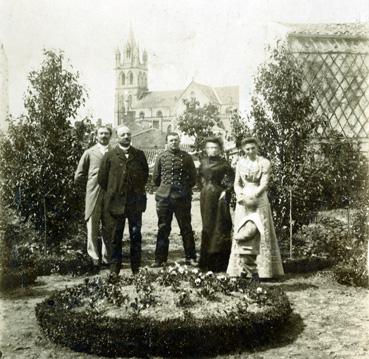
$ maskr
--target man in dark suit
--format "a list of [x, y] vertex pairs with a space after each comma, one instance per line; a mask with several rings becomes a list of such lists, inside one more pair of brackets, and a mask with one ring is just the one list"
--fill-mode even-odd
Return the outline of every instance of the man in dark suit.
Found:
[[169, 246], [169, 237], [171, 229], [171, 223], [174, 214], [179, 225], [184, 247], [186, 264], [191, 265], [196, 265], [196, 255], [194, 238], [191, 223], [191, 210], [192, 188], [196, 183], [196, 170], [192, 157], [186, 152], [179, 149], [179, 135], [174, 132], [167, 133], [167, 150], [160, 154], [156, 160], [153, 173], [153, 182], [158, 188], [156, 192], [155, 197], [157, 203], [158, 229], [154, 267], [159, 267], [164, 265], [167, 261]]
[[138, 272], [141, 261], [141, 244], [142, 238], [141, 234], [142, 218], [142, 214], [146, 208], [146, 195], [145, 188], [148, 178], [148, 165], [144, 152], [131, 146], [131, 131], [127, 126], [117, 128], [118, 145], [114, 148], [105, 154], [100, 167], [98, 178], [98, 182], [102, 188], [106, 191], [105, 204], [105, 212], [107, 229], [111, 240], [111, 273], [119, 274], [122, 263], [122, 239], [126, 219], [128, 219], [130, 238], [130, 250], [131, 268], [133, 273]]

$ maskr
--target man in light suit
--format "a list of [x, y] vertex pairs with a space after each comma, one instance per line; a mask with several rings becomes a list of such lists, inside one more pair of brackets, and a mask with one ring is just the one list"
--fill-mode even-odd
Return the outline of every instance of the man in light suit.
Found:
[[[78, 167], [75, 173], [75, 184], [82, 186], [86, 186], [85, 209], [85, 220], [87, 224], [87, 252], [92, 259], [95, 266], [99, 268], [101, 264], [110, 264], [110, 246], [104, 223], [104, 213], [103, 211], [105, 191], [100, 186], [98, 182], [98, 173], [103, 156], [109, 150], [109, 143], [112, 133], [111, 127], [101, 126], [96, 130], [97, 144], [85, 151], [82, 156], [79, 162]], [[102, 236], [99, 237], [100, 224], [102, 224]]]

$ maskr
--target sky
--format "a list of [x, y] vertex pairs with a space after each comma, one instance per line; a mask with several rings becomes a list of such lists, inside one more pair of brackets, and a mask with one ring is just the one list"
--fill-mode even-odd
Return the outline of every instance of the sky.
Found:
[[31, 0], [0, 0], [0, 42], [4, 43], [9, 65], [9, 85], [10, 113], [16, 116], [23, 112], [23, 96], [27, 87], [27, 73], [39, 68], [42, 57], [42, 49], [62, 49], [74, 68], [80, 72], [80, 81], [87, 89], [89, 96], [86, 106], [80, 113], [93, 115], [95, 119], [100, 118], [106, 123], [113, 121], [115, 80], [114, 71], [114, 52], [117, 46], [122, 46], [127, 37], [131, 25], [141, 49], [146, 48], [149, 58], [149, 90], [165, 90], [184, 89], [192, 80], [214, 86], [236, 85], [240, 87], [240, 109], [246, 111], [256, 69], [265, 57], [265, 46], [275, 23], [322, 23], [369, 22], [369, 0], [363, 0], [204, 0]]

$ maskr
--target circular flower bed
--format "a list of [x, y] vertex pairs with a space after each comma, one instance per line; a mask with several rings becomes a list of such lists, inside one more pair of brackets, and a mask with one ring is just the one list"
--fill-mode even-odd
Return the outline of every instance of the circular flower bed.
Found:
[[55, 342], [69, 347], [75, 350], [107, 356], [131, 356], [152, 355], [175, 356], [198, 354], [216, 354], [258, 345], [272, 338], [278, 329], [286, 320], [291, 312], [290, 304], [285, 294], [280, 289], [252, 285], [245, 279], [233, 279], [223, 275], [215, 275], [211, 272], [202, 273], [195, 269], [189, 269], [185, 266], [176, 265], [156, 272], [145, 269], [141, 270], [138, 275], [106, 278], [98, 277], [86, 279], [84, 284], [61, 291], [36, 306], [36, 317], [43, 333]]

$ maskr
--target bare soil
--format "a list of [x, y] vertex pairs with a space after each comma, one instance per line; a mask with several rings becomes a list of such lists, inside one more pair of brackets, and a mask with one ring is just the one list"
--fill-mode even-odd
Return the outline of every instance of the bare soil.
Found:
[[[252, 352], [235, 353], [218, 357], [223, 358], [279, 359], [288, 358], [369, 358], [369, 293], [368, 289], [348, 287], [336, 283], [330, 271], [304, 275], [288, 275], [280, 282], [268, 284], [272, 286], [279, 286], [285, 290], [293, 306], [294, 312], [284, 330], [276, 334], [275, 341]], [[35, 305], [57, 290], [80, 283], [84, 280], [84, 277], [77, 277], [52, 275], [38, 278], [36, 284], [30, 288], [18, 289], [6, 294], [2, 294], [0, 300], [0, 348], [3, 358], [37, 359], [56, 358], [69, 358], [92, 359], [98, 356], [79, 353], [55, 345], [43, 337], [36, 322], [34, 310]], [[153, 198], [150, 196], [148, 208], [143, 220], [144, 245], [145, 259], [147, 265], [151, 261], [155, 244], [156, 216]], [[178, 227], [174, 224], [170, 251], [172, 260], [181, 260], [183, 253]], [[201, 227], [199, 204], [195, 199], [193, 207], [193, 227], [198, 233]], [[130, 268], [126, 262], [123, 271], [128, 272]], [[103, 271], [100, 275], [107, 275], [107, 271]]]

